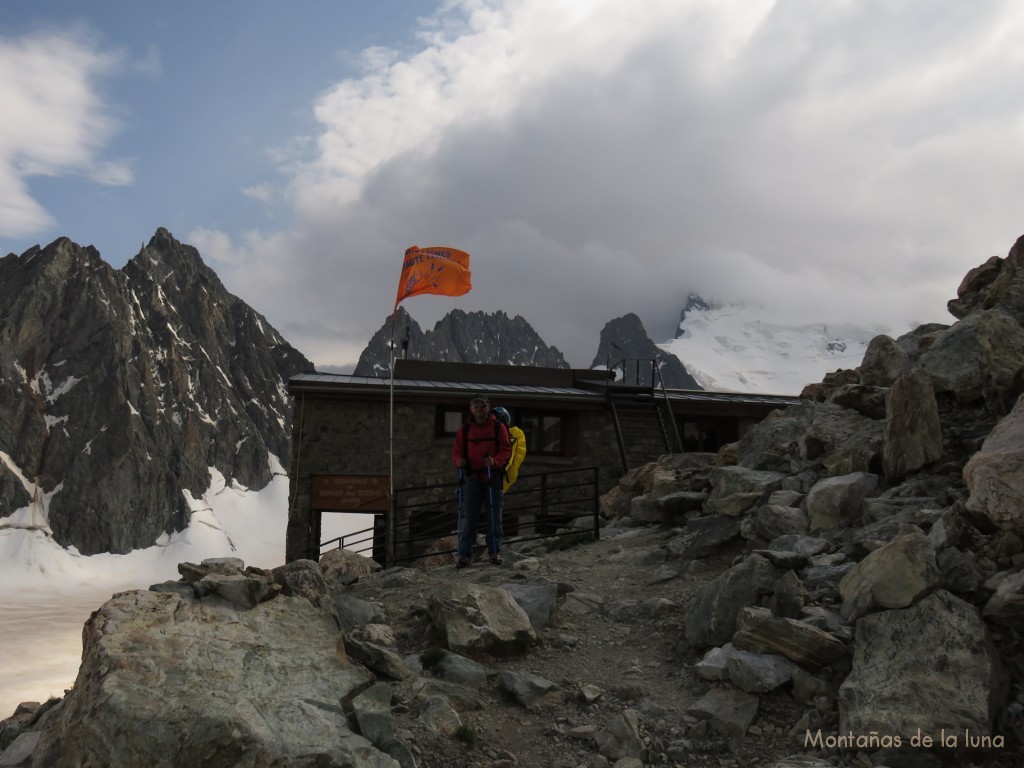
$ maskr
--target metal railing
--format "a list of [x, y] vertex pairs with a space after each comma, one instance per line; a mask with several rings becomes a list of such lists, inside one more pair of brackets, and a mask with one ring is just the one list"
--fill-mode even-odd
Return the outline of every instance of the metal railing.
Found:
[[[617, 371], [621, 366], [621, 379], [617, 375], [615, 384], [638, 387], [650, 387], [652, 396], [657, 392], [663, 405], [658, 410], [659, 421], [666, 438], [666, 444], [670, 451], [682, 452], [682, 444], [675, 418], [673, 414], [667, 390], [658, 361], [654, 358], [624, 358], [613, 364], [608, 360], [608, 370]], [[612, 410], [624, 464], [628, 464], [625, 454], [626, 449], [621, 436], [621, 429], [613, 403]], [[671, 428], [671, 437], [665, 425], [666, 416]], [[609, 390], [609, 398], [614, 403], [612, 390]]]
[[[522, 475], [504, 496], [502, 524], [505, 546], [532, 540], [564, 537], [584, 533], [596, 540], [600, 537], [599, 518], [598, 467], [585, 467]], [[329, 548], [344, 549], [385, 561], [386, 566], [405, 564], [429, 557], [447, 557], [453, 563], [458, 541], [457, 520], [459, 516], [459, 482], [397, 488], [394, 492], [392, 519], [397, 521], [393, 539], [394, 552], [386, 553], [387, 534], [378, 527], [354, 532], [320, 543], [321, 554]], [[486, 530], [486, 519], [481, 519], [478, 530], [481, 534]], [[586, 520], [586, 526], [579, 525], [579, 520]]]

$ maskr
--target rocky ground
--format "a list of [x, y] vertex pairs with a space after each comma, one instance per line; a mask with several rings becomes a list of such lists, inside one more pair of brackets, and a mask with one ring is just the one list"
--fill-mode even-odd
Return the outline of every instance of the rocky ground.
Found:
[[[491, 674], [478, 688], [476, 701], [459, 713], [463, 727], [454, 737], [431, 731], [417, 717], [415, 682], [396, 683], [396, 723], [420, 765], [429, 768], [524, 766], [571, 768], [644, 765], [725, 768], [732, 766], [878, 766], [883, 756], [851, 750], [820, 749], [806, 742], [807, 731], [834, 734], [839, 730], [831, 697], [798, 703], [791, 686], [760, 695], [760, 707], [754, 723], [741, 738], [726, 738], [689, 709], [710, 689], [724, 685], [703, 680], [692, 666], [701, 657], [686, 648], [683, 625], [685, 608], [699, 587], [718, 576], [741, 552], [741, 546], [700, 561], [666, 560], [664, 545], [681, 531], [662, 527], [606, 528], [600, 541], [580, 544], [562, 551], [518, 553], [507, 549], [504, 567], [482, 565], [456, 572], [453, 567], [395, 571], [372, 575], [349, 588], [350, 594], [386, 605], [401, 653], [408, 654], [434, 647], [425, 602], [444, 580], [459, 579], [488, 584], [557, 582], [561, 594], [552, 624], [539, 632], [539, 644], [523, 657], [483, 659]], [[613, 761], [600, 754], [593, 734], [629, 710], [634, 711], [647, 749], [646, 762]], [[495, 680], [502, 670], [532, 673], [558, 686], [553, 700], [529, 710], [509, 698]], [[1000, 753], [954, 765], [1020, 766], [1021, 754], [1014, 746]], [[941, 761], [922, 752], [916, 765], [942, 765]], [[590, 612], [573, 612], [572, 605], [594, 605]], [[846, 670], [842, 666], [834, 671], [837, 686]]]

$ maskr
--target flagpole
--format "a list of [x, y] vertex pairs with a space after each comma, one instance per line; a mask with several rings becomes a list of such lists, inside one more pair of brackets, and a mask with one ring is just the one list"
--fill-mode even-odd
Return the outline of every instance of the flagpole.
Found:
[[393, 566], [395, 560], [396, 538], [395, 525], [397, 516], [395, 508], [394, 485], [394, 370], [395, 364], [394, 341], [394, 329], [397, 307], [391, 318], [390, 340], [389, 393], [389, 513], [391, 518], [386, 526], [386, 544], [387, 550], [385, 558], [387, 567]]

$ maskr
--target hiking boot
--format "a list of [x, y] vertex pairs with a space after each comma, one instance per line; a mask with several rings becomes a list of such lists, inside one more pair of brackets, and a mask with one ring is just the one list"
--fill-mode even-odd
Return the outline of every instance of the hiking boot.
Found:
[[460, 556], [457, 560], [456, 567], [458, 568], [467, 567], [472, 565], [472, 558], [465, 556]]
[[500, 566], [503, 562], [502, 558], [500, 554], [492, 554], [490, 557], [490, 561], [492, 565], [496, 565]]

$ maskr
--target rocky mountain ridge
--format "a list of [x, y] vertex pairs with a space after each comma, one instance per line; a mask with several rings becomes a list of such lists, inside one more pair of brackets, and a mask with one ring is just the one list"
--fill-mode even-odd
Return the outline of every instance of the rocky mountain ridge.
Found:
[[233, 483], [257, 490], [271, 480], [272, 455], [285, 467], [290, 459], [291, 403], [284, 384], [290, 376], [314, 368], [260, 314], [229, 293], [193, 247], [179, 243], [163, 228], [120, 270], [112, 269], [94, 248], [80, 246], [65, 238], [0, 259], [0, 395], [6, 407], [0, 413], [0, 516], [5, 527], [44, 527], [57, 542], [86, 554], [127, 551], [153, 545], [162, 535], [185, 528], [190, 512], [184, 490], [197, 497], [209, 486], [211, 466]]
[[394, 319], [388, 319], [374, 335], [360, 356], [353, 374], [359, 376], [386, 377], [390, 374], [391, 344], [393, 338], [395, 356], [416, 360], [538, 366], [563, 369], [570, 367], [556, 347], [546, 345], [529, 323], [520, 314], [512, 318], [500, 310], [493, 313], [452, 311], [435, 324], [432, 330], [424, 332], [404, 307], [400, 307]]
[[718, 453], [670, 455], [630, 472], [601, 501], [601, 538], [594, 542], [587, 510], [559, 539], [508, 543], [505, 567], [452, 568], [450, 556], [383, 571], [367, 559], [340, 551], [263, 572], [233, 560], [180, 565], [180, 580], [117, 595], [88, 620], [80, 676], [64, 700], [27, 706], [0, 726], [7, 765], [146, 764], [314, 765], [448, 768], [478, 766], [770, 768], [914, 768], [1019, 766], [1024, 758], [1024, 491], [1018, 481], [1024, 465], [1024, 237], [1008, 253], [968, 273], [948, 307], [958, 322], [873, 339], [860, 364], [805, 387], [799, 404], [777, 411]]

